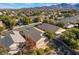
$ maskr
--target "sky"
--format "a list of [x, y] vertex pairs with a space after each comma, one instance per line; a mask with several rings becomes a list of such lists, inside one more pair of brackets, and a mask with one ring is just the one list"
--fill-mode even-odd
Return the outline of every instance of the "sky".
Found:
[[14, 9], [21, 8], [28, 8], [37, 7], [46, 6], [50, 6], [56, 3], [51, 4], [53, 3], [0, 3], [0, 8], [3, 8], [1, 9], [6, 8], [16, 8]]

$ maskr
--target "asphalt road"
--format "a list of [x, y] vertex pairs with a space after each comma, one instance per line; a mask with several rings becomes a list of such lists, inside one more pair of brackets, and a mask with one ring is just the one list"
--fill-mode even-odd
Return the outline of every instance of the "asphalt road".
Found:
[[15, 30], [25, 28], [26, 29], [27, 28], [34, 27], [36, 25], [41, 24], [41, 22], [37, 23], [33, 23], [28, 25], [23, 25], [14, 27], [13, 30]]
[[79, 53], [74, 51], [75, 50], [73, 50], [60, 40], [59, 39], [55, 39], [53, 42], [56, 49], [57, 54], [62, 55], [79, 55]]

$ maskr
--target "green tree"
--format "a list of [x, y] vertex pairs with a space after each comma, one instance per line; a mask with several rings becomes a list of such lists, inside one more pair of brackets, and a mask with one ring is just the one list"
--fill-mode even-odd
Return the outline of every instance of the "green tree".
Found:
[[6, 55], [8, 53], [8, 49], [1, 45], [0, 46], [0, 55]]
[[0, 25], [0, 34], [2, 30], [3, 31], [5, 28], [6, 27], [1, 27]]
[[8, 16], [5, 16], [1, 17], [1, 18], [4, 23], [7, 29], [8, 28], [12, 28], [16, 23], [16, 22], [12, 17]]
[[42, 11], [36, 11], [32, 13], [32, 16], [36, 16], [39, 15], [37, 16], [41, 15]]
[[25, 24], [27, 25], [32, 23], [32, 21], [30, 17], [25, 16], [23, 19]]
[[64, 14], [65, 19], [67, 17], [71, 17], [71, 14], [67, 13]]
[[77, 28], [70, 28], [72, 29], [68, 29], [68, 31], [73, 32], [76, 36], [77, 39], [79, 39], [79, 29]]
[[15, 19], [11, 19], [13, 20], [10, 20], [10, 28], [13, 28], [16, 24], [16, 20]]
[[67, 31], [63, 33], [60, 37], [61, 40], [69, 46], [74, 49], [79, 49], [79, 40], [77, 38], [75, 32], [74, 34], [74, 30], [73, 32], [72, 29], [68, 29]]
[[1, 37], [1, 33], [5, 28], [6, 27], [1, 27], [0, 25], [0, 39]]
[[[70, 47], [76, 49], [78, 47], [79, 47], [76, 40], [72, 39], [70, 42]], [[78, 43], [79, 43], [79, 42], [78, 41]]]
[[43, 20], [43, 23], [49, 23], [49, 21], [47, 20]]
[[35, 18], [34, 21], [35, 22], [41, 22], [41, 18], [39, 16]]
[[37, 55], [37, 51], [35, 50], [31, 50], [29, 51], [24, 51], [23, 54], [26, 55]]
[[45, 30], [44, 36], [45, 35], [49, 40], [50, 38], [50, 40], [55, 38], [55, 33], [48, 30]]
[[44, 53], [44, 49], [40, 48], [41, 49], [37, 49], [36, 53], [37, 51], [37, 55], [43, 55]]
[[45, 48], [44, 52], [47, 52], [51, 50], [50, 48]]
[[68, 45], [70, 45], [72, 39], [75, 39], [76, 35], [74, 33], [67, 31], [63, 33], [60, 37], [60, 39]]
[[64, 23], [60, 22], [57, 22], [56, 25], [63, 28], [64, 27]]
[[55, 18], [54, 17], [54, 15], [52, 15], [48, 18], [51, 19]]
[[47, 20], [43, 20], [43, 23], [55, 24], [56, 21], [52, 19], [45, 19]]

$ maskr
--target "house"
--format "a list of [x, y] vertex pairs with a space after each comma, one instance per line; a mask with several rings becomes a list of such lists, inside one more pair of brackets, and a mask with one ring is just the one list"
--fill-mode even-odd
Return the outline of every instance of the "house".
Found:
[[48, 30], [52, 32], [55, 32], [55, 34], [63, 34], [61, 33], [65, 31], [65, 29], [63, 29], [57, 26], [45, 23], [44, 23], [42, 24], [41, 24], [37, 26], [36, 27], [42, 30]]
[[2, 11], [1, 13], [0, 11], [0, 15], [3, 15]]
[[78, 27], [78, 24], [73, 24], [67, 23], [63, 26], [66, 28], [69, 28]]
[[19, 47], [17, 47], [25, 42], [25, 40], [20, 34], [18, 31], [12, 31], [11, 33], [5, 36], [0, 39], [0, 44], [4, 46], [9, 49], [10, 49], [9, 52], [9, 54], [13, 54], [19, 51]]
[[66, 28], [71, 28], [75, 26], [74, 24], [70, 24], [68, 23], [63, 26]]
[[61, 22], [65, 23], [69, 23], [67, 22], [71, 23], [75, 23], [79, 22], [79, 15], [75, 15], [77, 16], [68, 17], [61, 20]]
[[64, 16], [59, 16], [61, 17], [57, 17], [58, 20], [64, 19]]
[[12, 12], [9, 16], [15, 16]]
[[45, 41], [46, 37], [43, 36], [44, 31], [41, 30], [35, 27], [30, 27], [32, 28], [28, 28], [27, 30], [20, 32], [22, 36], [28, 37], [29, 35], [36, 44], [36, 47], [39, 48], [45, 48], [45, 46], [44, 46], [46, 42]]
[[0, 27], [3, 27], [4, 26], [2, 21], [0, 21]]
[[48, 18], [52, 15], [47, 14], [44, 14], [43, 16], [42, 14], [42, 19], [50, 19]]

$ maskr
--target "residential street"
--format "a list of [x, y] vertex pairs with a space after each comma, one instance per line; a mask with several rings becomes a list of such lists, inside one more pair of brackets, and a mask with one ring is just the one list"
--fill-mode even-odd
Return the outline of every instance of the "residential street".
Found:
[[32, 27], [36, 25], [41, 24], [41, 22], [37, 23], [33, 23], [28, 25], [23, 25], [14, 27], [13, 30], [24, 28], [27, 28]]
[[79, 53], [77, 52], [76, 52], [70, 48], [64, 43], [60, 40], [59, 39], [55, 39], [53, 42], [56, 48], [56, 50], [57, 54], [62, 55], [78, 55]]

